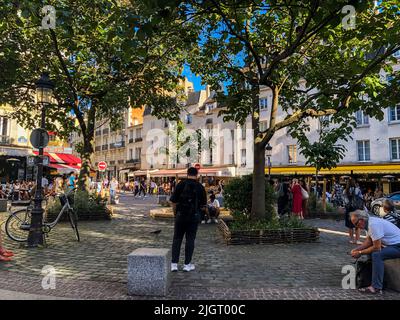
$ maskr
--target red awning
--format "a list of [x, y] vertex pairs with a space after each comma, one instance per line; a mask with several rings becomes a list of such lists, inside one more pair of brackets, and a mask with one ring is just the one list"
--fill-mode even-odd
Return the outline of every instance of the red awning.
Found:
[[[50, 163], [59, 164], [65, 164], [74, 167], [74, 166], [79, 167], [80, 167], [81, 163], [81, 159], [71, 154], [53, 153], [44, 152], [44, 155], [49, 157]], [[38, 155], [38, 151], [33, 151], [35, 155]]]

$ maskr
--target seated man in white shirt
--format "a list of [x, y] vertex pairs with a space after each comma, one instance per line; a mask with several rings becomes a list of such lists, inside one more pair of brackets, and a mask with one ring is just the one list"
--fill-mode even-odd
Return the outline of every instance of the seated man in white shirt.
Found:
[[376, 217], [370, 217], [364, 210], [357, 210], [350, 213], [351, 221], [355, 227], [367, 230], [367, 237], [363, 244], [350, 252], [355, 259], [363, 255], [371, 255], [372, 259], [372, 282], [370, 286], [365, 288], [361, 288], [360, 291], [373, 294], [382, 293], [384, 270], [384, 260], [400, 258], [400, 229], [390, 222], [386, 220]]
[[211, 223], [213, 220], [216, 224], [220, 211], [220, 206], [219, 202], [216, 198], [214, 194], [211, 194], [210, 197], [209, 203], [207, 207], [208, 207], [208, 214], [209, 218], [207, 222], [207, 223]]

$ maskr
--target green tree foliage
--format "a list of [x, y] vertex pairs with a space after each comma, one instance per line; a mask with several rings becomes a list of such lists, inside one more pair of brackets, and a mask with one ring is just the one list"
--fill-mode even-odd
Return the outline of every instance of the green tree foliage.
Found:
[[[121, 123], [123, 114], [128, 107], [140, 107], [146, 104], [155, 106], [155, 110], [172, 109], [176, 108], [176, 99], [170, 92], [179, 92], [179, 80], [181, 71], [183, 46], [172, 25], [168, 29], [168, 19], [163, 20], [164, 27], [159, 26], [162, 18], [152, 18], [144, 5], [140, 1], [104, 0], [92, 0], [72, 1], [68, 0], [46, 1], [10, 1], [0, 0], [0, 103], [8, 103], [14, 107], [13, 116], [26, 126], [31, 127], [38, 126], [38, 108], [34, 100], [34, 83], [39, 77], [42, 71], [48, 71], [55, 84], [54, 103], [47, 111], [47, 127], [65, 137], [75, 130], [80, 134], [82, 140], [80, 149], [83, 160], [80, 183], [83, 187], [89, 172], [90, 160], [94, 147], [94, 133], [96, 129], [96, 123], [110, 122], [111, 126], [117, 128]], [[55, 29], [40, 29], [44, 15], [40, 12], [44, 4], [53, 5], [56, 10]]]
[[[196, 42], [187, 60], [193, 72], [202, 76], [203, 82], [211, 84], [214, 90], [218, 90], [221, 82], [226, 84], [225, 92], [219, 94], [219, 100], [225, 107], [221, 114], [225, 119], [243, 123], [250, 118], [254, 132], [254, 166], [252, 204], [252, 218], [262, 219], [265, 211], [264, 194], [265, 147], [278, 130], [286, 128], [301, 142], [304, 151], [308, 140], [312, 143], [316, 140], [308, 139], [310, 120], [331, 114], [331, 122], [339, 127], [325, 134], [319, 143], [333, 142], [347, 137], [354, 127], [354, 111], [361, 109], [372, 118], [383, 119], [383, 109], [399, 101], [399, 75], [394, 75], [394, 79], [389, 83], [382, 79], [381, 70], [393, 75], [392, 63], [396, 61], [391, 55], [400, 49], [399, 37], [400, 29], [399, 0], [379, 1], [376, 8], [373, 1], [323, 0], [286, 1], [270, 0], [247, 0], [241, 1], [229, 0], [179, 1], [179, 17], [185, 21], [183, 29], [197, 32]], [[269, 110], [268, 129], [260, 131], [259, 93], [261, 88], [268, 88], [272, 95], [272, 106]], [[341, 148], [335, 148], [327, 154], [321, 154], [321, 144], [315, 144], [307, 154], [311, 160], [319, 154], [324, 160], [318, 162], [325, 166], [329, 156], [335, 161], [341, 158]], [[356, 14], [355, 28], [348, 28], [349, 12], [341, 13], [345, 5], [353, 6]], [[170, 5], [177, 1], [165, 1], [164, 6]], [[283, 118], [278, 115], [281, 111], [287, 115]]]
[[[238, 211], [245, 214], [246, 216], [250, 215], [252, 204], [252, 198], [251, 196], [253, 191], [252, 180], [252, 175], [247, 175], [242, 177], [233, 179], [225, 186], [224, 191], [224, 202], [227, 208], [233, 211]], [[272, 186], [268, 183], [266, 184], [265, 201], [266, 205], [265, 210], [265, 217], [269, 219], [273, 216], [275, 211], [274, 206], [276, 202], [277, 198]]]

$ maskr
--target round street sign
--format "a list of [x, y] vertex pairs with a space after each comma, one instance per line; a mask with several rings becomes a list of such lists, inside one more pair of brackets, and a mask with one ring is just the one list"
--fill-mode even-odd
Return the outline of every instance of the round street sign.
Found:
[[101, 161], [98, 163], [98, 167], [99, 171], [105, 171], [107, 167], [107, 163], [105, 161]]
[[202, 169], [201, 168], [201, 165], [198, 163], [197, 163], [193, 166], [198, 170]]
[[42, 128], [38, 128], [33, 130], [30, 136], [30, 141], [33, 147], [36, 148], [45, 148], [48, 144], [49, 140], [49, 136], [46, 130]]

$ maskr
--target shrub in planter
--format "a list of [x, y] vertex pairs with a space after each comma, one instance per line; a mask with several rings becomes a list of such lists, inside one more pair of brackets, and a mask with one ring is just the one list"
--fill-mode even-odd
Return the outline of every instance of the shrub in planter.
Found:
[[[77, 190], [73, 199], [73, 206], [76, 211], [78, 215], [78, 220], [107, 220], [111, 219], [111, 211], [107, 207], [107, 199], [95, 194], [91, 194], [87, 192]], [[61, 209], [61, 204], [58, 197], [53, 199], [49, 200], [47, 211], [47, 220], [50, 221], [54, 220], [57, 216]], [[62, 219], [62, 221], [66, 221], [69, 218], [65, 215]]]
[[[225, 186], [224, 191], [224, 202], [226, 207], [232, 211], [236, 211], [243, 212], [247, 214], [251, 211], [252, 195], [252, 175], [247, 175], [241, 177], [235, 178], [229, 181], [229, 183]], [[270, 217], [275, 215], [274, 203], [275, 205], [277, 198], [272, 186], [266, 180], [266, 194], [265, 198], [266, 204], [266, 216]]]
[[303, 220], [301, 220], [295, 216], [284, 217], [280, 218], [274, 217], [270, 220], [262, 220], [254, 221], [249, 219], [248, 216], [237, 211], [233, 212], [234, 221], [228, 223], [230, 230], [234, 231], [239, 230], [266, 230], [289, 229], [299, 228], [304, 229], [311, 229], [313, 228], [304, 224]]

